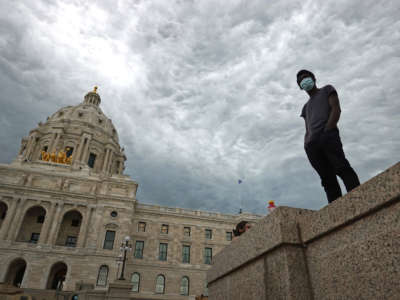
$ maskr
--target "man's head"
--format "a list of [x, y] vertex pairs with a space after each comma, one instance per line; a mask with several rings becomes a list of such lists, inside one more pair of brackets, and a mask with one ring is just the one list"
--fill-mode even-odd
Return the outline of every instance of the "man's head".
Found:
[[236, 225], [236, 229], [233, 230], [233, 232], [235, 236], [239, 236], [243, 233], [247, 231], [247, 230], [251, 228], [251, 225], [246, 221], [241, 221]]
[[301, 84], [304, 79], [308, 80], [310, 80], [305, 78], [311, 78], [313, 81], [315, 87], [316, 78], [315, 80], [315, 75], [310, 71], [303, 69], [304, 70], [300, 70], [297, 74], [297, 83], [300, 88], [306, 90], [304, 85]]

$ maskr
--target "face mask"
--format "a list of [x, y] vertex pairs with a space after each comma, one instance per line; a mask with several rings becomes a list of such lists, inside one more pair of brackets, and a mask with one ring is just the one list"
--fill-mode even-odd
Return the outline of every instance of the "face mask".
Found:
[[303, 90], [308, 91], [310, 91], [314, 86], [314, 82], [312, 78], [311, 77], [307, 77], [305, 78], [300, 82], [300, 86]]

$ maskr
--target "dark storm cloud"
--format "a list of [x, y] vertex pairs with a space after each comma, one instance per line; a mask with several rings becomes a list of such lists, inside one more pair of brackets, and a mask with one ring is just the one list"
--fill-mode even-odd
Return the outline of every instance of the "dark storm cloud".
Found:
[[[314, 70], [319, 85], [332, 84], [337, 88], [342, 107], [341, 134], [347, 156], [363, 182], [398, 161], [400, 126], [397, 120], [400, 112], [397, 100], [400, 96], [399, 77], [400, 24], [398, 20], [400, 5], [395, 1], [278, 1], [268, 4], [263, 1], [155, 1], [99, 1], [95, 2], [68, 1], [4, 2], [0, 4], [0, 42], [1, 134], [2, 162], [10, 162], [18, 151], [20, 139], [39, 122], [62, 106], [78, 104], [89, 89], [98, 84], [102, 100], [102, 109], [113, 121], [119, 132], [121, 145], [125, 147], [128, 159], [126, 172], [140, 184], [138, 196], [140, 202], [226, 212], [237, 212], [242, 202], [246, 211], [263, 212], [269, 199], [277, 200], [277, 204], [316, 209], [326, 204], [324, 193], [317, 176], [307, 161], [303, 148], [304, 121], [298, 116], [307, 97], [296, 85], [295, 74], [301, 67]], [[243, 179], [242, 185], [236, 184], [239, 178]]]

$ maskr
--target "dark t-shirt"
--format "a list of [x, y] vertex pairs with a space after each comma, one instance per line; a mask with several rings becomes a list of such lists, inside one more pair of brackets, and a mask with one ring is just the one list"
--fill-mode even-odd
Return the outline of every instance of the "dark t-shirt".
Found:
[[324, 129], [329, 117], [331, 109], [328, 99], [331, 93], [336, 93], [335, 89], [332, 85], [327, 85], [322, 88], [314, 95], [311, 97], [303, 107], [301, 114], [301, 117], [305, 118], [306, 128], [307, 128], [304, 140], [305, 145], [314, 140], [317, 139], [320, 134]]

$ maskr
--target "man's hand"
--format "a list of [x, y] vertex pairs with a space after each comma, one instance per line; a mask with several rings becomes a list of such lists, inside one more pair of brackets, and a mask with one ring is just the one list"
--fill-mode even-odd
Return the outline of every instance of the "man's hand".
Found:
[[328, 131], [329, 130], [337, 127], [337, 124], [339, 120], [341, 112], [340, 105], [337, 93], [335, 92], [336, 93], [331, 93], [328, 99], [331, 110], [328, 120], [324, 129], [324, 131]]

